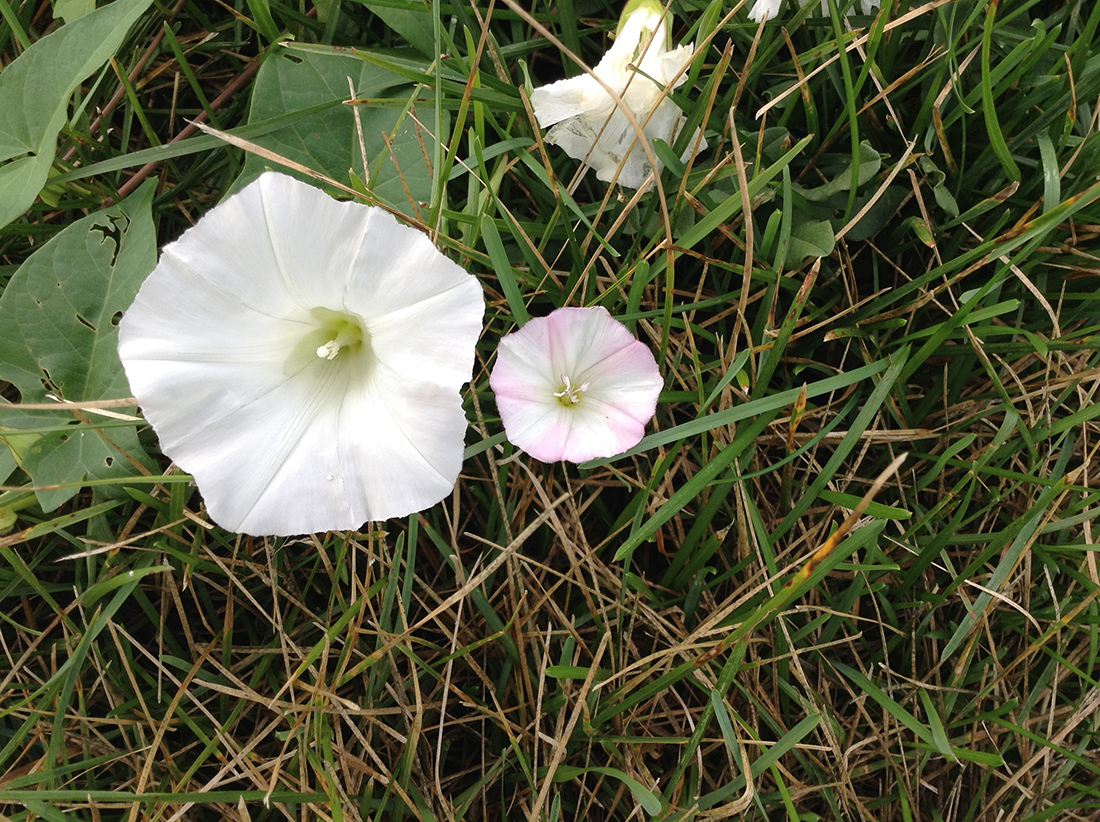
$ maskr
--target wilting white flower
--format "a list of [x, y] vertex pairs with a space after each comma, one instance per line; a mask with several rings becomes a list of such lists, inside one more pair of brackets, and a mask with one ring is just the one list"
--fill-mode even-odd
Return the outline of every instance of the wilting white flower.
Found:
[[[758, 23], [764, 20], [776, 17], [785, 0], [757, 0], [748, 14], [749, 18]], [[848, 14], [856, 14], [861, 9], [863, 14], [868, 15], [876, 8], [880, 7], [880, 0], [856, 0], [858, 1], [848, 8]], [[822, 0], [821, 6], [823, 14], [828, 14], [828, 0]], [[810, 0], [800, 0], [800, 5], [804, 5]]]
[[759, 23], [763, 20], [774, 18], [785, 1], [786, 0], [758, 0], [748, 13], [749, 18], [755, 22]]
[[167, 455], [196, 479], [211, 518], [225, 528], [254, 535], [285, 535], [360, 527], [365, 521], [401, 516], [432, 506], [452, 490], [460, 469], [466, 424], [459, 389], [470, 377], [485, 305], [478, 281], [440, 253], [424, 235], [377, 208], [335, 200], [311, 186], [279, 173], [266, 173], [207, 214], [177, 241], [167, 246], [120, 325], [119, 350], [131, 388]]
[[[659, 138], [672, 145], [686, 119], [676, 104], [666, 96], [665, 86], [677, 87], [687, 80], [683, 70], [692, 59], [693, 43], [669, 51], [669, 35], [663, 6], [654, 0], [645, 0], [623, 16], [613, 44], [591, 73], [565, 79], [534, 90], [531, 96], [532, 109], [541, 127], [550, 129], [545, 139], [596, 170], [598, 179], [637, 189], [643, 185], [653, 169], [643, 144]], [[617, 93], [644, 132], [641, 137], [603, 85]], [[706, 142], [697, 131], [682, 159], [706, 147]]]
[[651, 351], [603, 308], [560, 308], [545, 317], [536, 318], [501, 340], [490, 381], [508, 440], [542, 462], [564, 461], [579, 462], [616, 455], [639, 443], [646, 423], [654, 414], [663, 381]]

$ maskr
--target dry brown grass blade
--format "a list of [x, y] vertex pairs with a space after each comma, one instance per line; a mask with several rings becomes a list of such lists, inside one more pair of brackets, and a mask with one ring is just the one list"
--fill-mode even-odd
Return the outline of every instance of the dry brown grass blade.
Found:
[[[756, 112], [755, 118], [759, 119], [793, 93], [800, 90], [803, 85], [838, 59], [839, 55], [835, 54], [823, 61], [800, 82], [793, 85], [770, 100]], [[941, 6], [954, 2], [954, 0], [934, 0], [920, 7], [909, 11], [896, 19], [889, 22], [885, 27], [885, 32], [891, 31], [926, 13], [930, 12]], [[864, 34], [845, 45], [845, 51], [852, 51], [864, 45], [869, 40], [869, 34]]]
[[788, 603], [782, 597], [789, 597], [835, 549], [861, 518], [874, 498], [897, 471], [908, 456], [908, 452], [898, 455], [876, 478], [869, 489], [842, 523], [810, 557], [802, 567], [757, 615], [712, 648], [696, 657], [695, 664], [702, 665], [714, 660], [766, 618], [777, 608], [782, 608]]
[[903, 464], [908, 455], [908, 452], [898, 455], [874, 481], [869, 489], [842, 523], [814, 553], [796, 575], [784, 588], [792, 589], [809, 577], [820, 563], [826, 559], [861, 518], [872, 501]]
[[568, 748], [568, 743], [579, 720], [587, 707], [586, 697], [592, 688], [597, 670], [611, 639], [610, 633], [604, 633], [601, 640], [580, 690], [576, 695], [575, 706], [560, 737], [554, 741], [554, 751], [546, 769], [546, 775], [536, 800], [527, 816], [528, 822], [539, 819], [542, 808], [554, 783], [554, 776]]

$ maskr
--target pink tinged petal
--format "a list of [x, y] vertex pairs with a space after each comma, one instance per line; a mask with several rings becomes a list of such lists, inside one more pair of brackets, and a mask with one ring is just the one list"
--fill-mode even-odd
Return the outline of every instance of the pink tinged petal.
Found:
[[558, 406], [553, 394], [558, 389], [562, 364], [560, 358], [555, 366], [551, 345], [550, 324], [544, 320], [530, 321], [518, 331], [505, 336], [499, 343], [497, 361], [490, 375], [490, 385], [494, 393], [523, 400], [539, 397]]
[[617, 410], [624, 418], [630, 418], [643, 426], [654, 415], [658, 398], [663, 382], [652, 354], [644, 344], [634, 339], [632, 344], [617, 351], [589, 369], [577, 378], [591, 384], [584, 399], [602, 403]]
[[[167, 249], [120, 324], [119, 350], [130, 384], [167, 455], [195, 477], [211, 518], [227, 528], [256, 535], [283, 535], [358, 527], [368, 520], [402, 516], [438, 502], [451, 490], [460, 470], [465, 424], [458, 387], [469, 376], [484, 303], [476, 280], [439, 254], [427, 239], [374, 208], [334, 201], [307, 184], [269, 172], [225, 202]], [[330, 317], [345, 317], [363, 330], [363, 344], [345, 349], [331, 362], [315, 354], [331, 338]], [[403, 282], [401, 298], [386, 301], [378, 292], [380, 280], [388, 290]], [[404, 351], [396, 343], [397, 331], [404, 331]]]
[[553, 312], [545, 318], [555, 368], [561, 372], [569, 374], [578, 384], [588, 379], [588, 370], [619, 350], [638, 342], [623, 324], [613, 319], [604, 307], [588, 308], [562, 308]]
[[[501, 341], [490, 381], [509, 441], [545, 463], [562, 459], [575, 462], [616, 455], [635, 445], [643, 436], [645, 423], [652, 417], [663, 381], [650, 351], [603, 308], [563, 308], [531, 321]], [[561, 392], [563, 377], [568, 377], [578, 396], [576, 405], [563, 405], [555, 394]]]
[[619, 405], [602, 402], [591, 396], [585, 396], [578, 407], [570, 411], [572, 417], [567, 450], [561, 458], [573, 462], [579, 463], [594, 459], [610, 457], [620, 454], [637, 444], [644, 434], [644, 426], [649, 417], [640, 421], [622, 409]]
[[549, 403], [544, 397], [524, 399], [507, 395], [497, 394], [497, 404], [509, 441], [543, 463], [570, 459], [570, 436], [573, 419], [572, 411], [561, 406], [555, 399]]

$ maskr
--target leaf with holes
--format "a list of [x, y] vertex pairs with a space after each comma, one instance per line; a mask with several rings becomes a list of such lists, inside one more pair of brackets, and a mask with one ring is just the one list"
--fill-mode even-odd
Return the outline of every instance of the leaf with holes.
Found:
[[[151, 211], [154, 184], [147, 183], [122, 203], [74, 223], [44, 245], [16, 271], [0, 299], [0, 378], [17, 388], [23, 403], [50, 402], [49, 394], [73, 402], [121, 398], [130, 394], [116, 350], [119, 318], [156, 262], [156, 243]], [[27, 450], [20, 465], [30, 476], [43, 509], [49, 511], [76, 494], [83, 480], [136, 474], [131, 458], [153, 467], [137, 440], [135, 426], [94, 417], [91, 424], [70, 424], [72, 415], [50, 411], [26, 411], [0, 400], [0, 427], [44, 432]]]

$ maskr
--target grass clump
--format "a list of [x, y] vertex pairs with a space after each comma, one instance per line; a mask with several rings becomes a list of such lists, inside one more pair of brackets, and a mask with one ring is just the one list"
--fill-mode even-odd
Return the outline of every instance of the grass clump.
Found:
[[[657, 190], [639, 195], [603, 184], [540, 138], [524, 89], [579, 72], [566, 50], [597, 63], [620, 9], [604, 2], [542, 4], [240, 3], [234, 8], [185, 1], [144, 10], [109, 63], [80, 83], [61, 128], [48, 186], [23, 215], [0, 230], [0, 282], [15, 293], [14, 273], [65, 228], [147, 188], [156, 245], [172, 240], [252, 170], [290, 160], [375, 197], [433, 233], [439, 245], [481, 279], [490, 308], [468, 401], [467, 461], [452, 497], [422, 514], [349, 533], [263, 541], [211, 528], [192, 484], [159, 458], [151, 432], [138, 428], [133, 460], [101, 475], [62, 473], [37, 454], [75, 436], [111, 442], [136, 423], [73, 409], [43, 412], [10, 366], [2, 376], [0, 535], [0, 810], [11, 819], [943, 819], [1093, 819], [1100, 804], [1095, 738], [1098, 698], [1096, 535], [1098, 304], [1100, 9], [1091, 3], [894, 2], [873, 17], [792, 4], [761, 28], [719, 4], [688, 1], [674, 6], [674, 40], [698, 44], [688, 83], [673, 94], [712, 147], [686, 164], [678, 146], [656, 146], [667, 166]], [[528, 318], [564, 305], [604, 305], [655, 352], [667, 386], [647, 437], [625, 457], [577, 466], [537, 464], [505, 442], [487, 381], [497, 340]], [[2, 5], [0, 64], [6, 65], [58, 25], [47, 4]], [[836, 530], [881, 475], [881, 489], [849, 529]]]

